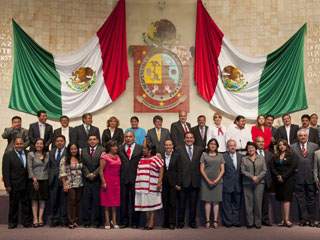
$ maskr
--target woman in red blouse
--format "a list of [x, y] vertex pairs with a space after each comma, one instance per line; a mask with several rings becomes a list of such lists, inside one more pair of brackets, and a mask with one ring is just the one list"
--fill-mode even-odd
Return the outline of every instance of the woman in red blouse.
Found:
[[271, 142], [272, 133], [271, 129], [267, 126], [265, 121], [265, 117], [263, 114], [259, 114], [257, 118], [257, 122], [255, 126], [252, 127], [251, 132], [252, 136], [252, 140], [255, 142], [257, 137], [260, 136], [264, 138], [264, 150], [267, 151], [269, 150], [269, 146]]

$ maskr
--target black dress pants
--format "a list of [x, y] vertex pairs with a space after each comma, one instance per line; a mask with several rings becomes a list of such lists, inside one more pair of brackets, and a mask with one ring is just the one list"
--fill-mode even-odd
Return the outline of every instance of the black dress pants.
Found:
[[31, 207], [31, 203], [28, 197], [27, 190], [26, 188], [25, 190], [17, 191], [12, 190], [9, 194], [9, 208], [8, 225], [10, 226], [14, 226], [18, 225], [18, 221], [19, 203], [21, 201], [22, 210], [22, 214], [21, 218], [22, 222], [23, 225], [27, 225], [32, 224], [32, 219], [33, 219]]
[[193, 186], [189, 186], [188, 188], [182, 187], [180, 193], [179, 206], [178, 217], [178, 221], [179, 225], [184, 225], [185, 221], [185, 214], [186, 204], [187, 198], [189, 201], [189, 225], [193, 225], [196, 224], [196, 214], [197, 204], [199, 193], [199, 188], [195, 188]]
[[162, 196], [163, 205], [164, 213], [164, 220], [163, 225], [177, 224], [176, 223], [176, 191], [175, 187], [170, 186], [170, 185], [167, 181], [163, 183]]
[[121, 203], [120, 210], [120, 219], [121, 225], [129, 226], [130, 220], [129, 213], [129, 209], [131, 210], [132, 214], [132, 218], [131, 225], [139, 226], [140, 212], [138, 211], [134, 211], [135, 193], [135, 184], [129, 183], [126, 184], [120, 183], [120, 199]]

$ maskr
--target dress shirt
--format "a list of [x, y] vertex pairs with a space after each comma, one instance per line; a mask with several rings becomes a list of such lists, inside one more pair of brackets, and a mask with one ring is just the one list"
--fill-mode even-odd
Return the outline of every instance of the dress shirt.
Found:
[[208, 143], [210, 139], [214, 138], [218, 141], [219, 145], [218, 151], [221, 152], [225, 152], [226, 150], [226, 134], [227, 130], [225, 126], [222, 125], [220, 126], [219, 127], [221, 127], [223, 132], [223, 135], [219, 134], [221, 135], [218, 134], [218, 129], [219, 129], [217, 125], [214, 124], [214, 125], [209, 126], [207, 133], [207, 143]]
[[116, 130], [112, 131], [111, 128], [109, 128], [110, 132], [111, 139], [112, 139], [115, 131]]
[[258, 149], [257, 151], [259, 155], [265, 156], [264, 155], [264, 149]]
[[231, 158], [233, 162], [233, 164], [235, 168], [236, 170], [238, 166], [237, 165], [237, 155], [238, 154], [229, 152]]
[[165, 159], [166, 169], [168, 170], [171, 158], [173, 150], [172, 152], [171, 150], [171, 152], [168, 156], [166, 152], [165, 154]]
[[[45, 131], [45, 122], [44, 124], [40, 122], [38, 122], [40, 137], [40, 138], [44, 139]], [[43, 132], [43, 136], [41, 136], [42, 134], [42, 129], [44, 126]]]
[[[83, 123], [84, 128], [87, 133], [88, 134], [89, 134], [91, 126], [89, 125], [87, 125]], [[88, 128], [88, 133], [87, 130], [87, 126]]]
[[226, 138], [226, 142], [230, 139], [231, 139], [235, 140], [237, 145], [236, 148], [237, 150], [244, 149], [245, 149], [248, 141], [252, 141], [252, 137], [251, 132], [246, 126], [242, 129], [241, 129], [235, 124], [231, 124], [227, 130]]
[[[57, 147], [55, 154], [55, 160], [57, 157], [59, 149]], [[65, 147], [61, 148], [61, 154], [60, 152], [61, 156], [62, 159], [62, 155], [65, 149]]]
[[69, 127], [63, 128], [62, 126], [61, 128], [61, 133], [64, 137], [65, 135], [66, 143], [66, 147], [68, 145], [70, 141], [69, 136]]
[[290, 145], [290, 133], [291, 125], [287, 126], [285, 124], [286, 134], [287, 132], [288, 145]]
[[160, 141], [158, 138], [158, 132], [159, 130], [160, 138], [161, 140], [161, 128], [156, 128], [155, 126], [154, 130], [155, 128], [156, 135], [158, 140]]
[[[23, 164], [25, 169], [26, 167], [26, 155], [24, 151], [20, 151], [22, 152], [23, 163], [24, 162]], [[14, 149], [19, 159], [20, 160], [19, 152], [15, 149]]]
[[[131, 151], [129, 161], [131, 158], [135, 147], [135, 143], [134, 143], [129, 147], [131, 147]], [[125, 146], [125, 152], [127, 152], [129, 146], [128, 145], [127, 143]]]
[[[307, 142], [305, 142], [304, 145], [305, 150], [307, 153]], [[302, 144], [303, 143], [299, 142], [300, 148], [302, 152]]]
[[[190, 146], [185, 144], [185, 147], [188, 155], [189, 157], [189, 150], [191, 146], [191, 152], [193, 157], [193, 145]], [[191, 158], [190, 160], [192, 160]]]
[[185, 123], [183, 123], [180, 121], [181, 124], [183, 129], [185, 130], [185, 126], [189, 133], [190, 131], [190, 130], [187, 125], [185, 121]]

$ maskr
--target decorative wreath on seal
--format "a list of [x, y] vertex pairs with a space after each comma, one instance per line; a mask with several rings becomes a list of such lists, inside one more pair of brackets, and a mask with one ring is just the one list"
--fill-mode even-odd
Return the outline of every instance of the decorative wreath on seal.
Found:
[[69, 88], [78, 93], [88, 91], [93, 86], [96, 81], [96, 71], [89, 67], [81, 67], [74, 72], [72, 74], [73, 77], [66, 81], [66, 84]]
[[248, 84], [248, 83], [243, 76], [243, 75], [239, 70], [239, 69], [233, 66], [229, 65], [225, 67], [224, 68], [222, 72], [221, 70], [220, 76], [224, 86], [228, 91], [234, 92], [238, 92], [246, 88]]

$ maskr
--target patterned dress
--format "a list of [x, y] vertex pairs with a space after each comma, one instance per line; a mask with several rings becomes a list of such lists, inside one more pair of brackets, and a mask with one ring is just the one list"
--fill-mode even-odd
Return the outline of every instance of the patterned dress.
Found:
[[161, 194], [161, 190], [158, 189], [157, 186], [161, 167], [164, 165], [164, 161], [156, 156], [147, 157], [141, 158], [138, 165], [137, 174], [135, 185], [135, 211], [150, 211], [157, 210], [162, 208]]

